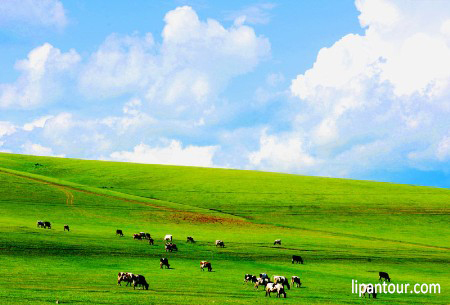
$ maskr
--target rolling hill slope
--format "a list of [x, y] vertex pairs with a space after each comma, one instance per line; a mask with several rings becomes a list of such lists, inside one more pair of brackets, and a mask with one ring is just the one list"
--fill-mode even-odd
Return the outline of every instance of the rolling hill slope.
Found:
[[[423, 303], [447, 304], [449, 300], [449, 218], [450, 190], [425, 187], [247, 171], [105, 162], [5, 154], [0, 153], [0, 228], [1, 268], [8, 271], [0, 280], [0, 297], [8, 304], [49, 304], [58, 299], [63, 303], [123, 304], [128, 303], [229, 303], [280, 302], [264, 297], [264, 293], [242, 283], [244, 274], [266, 272], [270, 274], [300, 275], [304, 288], [289, 290], [286, 303], [362, 303], [357, 295], [351, 295], [351, 280], [377, 282], [377, 271], [388, 271], [395, 283], [441, 283], [441, 293], [433, 295], [380, 295], [377, 302], [402, 304]], [[118, 287], [116, 283], [118, 271], [129, 271], [145, 275], [149, 281], [150, 291], [134, 291], [128, 287]], [[168, 233], [173, 234], [180, 252], [165, 254], [161, 238]], [[149, 231], [156, 240], [155, 247], [131, 238], [132, 232]], [[200, 272], [198, 264], [203, 259], [212, 261], [214, 273]], [[168, 256], [173, 270], [159, 270], [159, 257]], [[37, 219], [52, 221], [52, 230], [36, 229]], [[294, 254], [302, 255], [306, 265], [292, 265], [289, 258]], [[216, 239], [224, 239], [226, 247], [218, 250], [213, 244]], [[117, 228], [123, 229], [126, 236], [122, 238], [113, 235]], [[196, 239], [196, 244], [186, 244], [185, 239], [189, 234]], [[282, 238], [283, 246], [273, 246], [273, 239]], [[62, 232], [65, 223], [71, 226], [71, 232]]]

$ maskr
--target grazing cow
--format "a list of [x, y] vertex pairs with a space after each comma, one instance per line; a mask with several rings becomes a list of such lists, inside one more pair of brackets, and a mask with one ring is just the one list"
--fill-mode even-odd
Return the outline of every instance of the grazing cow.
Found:
[[172, 241], [173, 238], [172, 235], [168, 234], [166, 235], [165, 236], [163, 240], [164, 241]]
[[178, 251], [176, 244], [171, 243], [167, 243], [165, 246], [165, 251], [168, 252]]
[[366, 292], [369, 296], [369, 300], [371, 295], [372, 295], [374, 299], [377, 298], [377, 293], [375, 291], [375, 287], [371, 284], [366, 285], [362, 284], [360, 287], [360, 296], [363, 295], [365, 299]]
[[266, 287], [265, 285], [265, 289], [266, 293], [265, 296], [269, 296], [270, 298], [270, 293], [273, 292], [274, 292], [278, 289], [275, 288], [275, 284], [273, 283], [267, 283]]
[[118, 235], [122, 237], [124, 236], [123, 232], [121, 231], [123, 230], [117, 229], [116, 232], [116, 237]]
[[252, 282], [255, 283], [257, 278], [255, 275], [247, 274], [245, 274], [244, 279], [244, 283], [248, 282]]
[[264, 278], [258, 277], [260, 278], [256, 278], [256, 281], [254, 286], [257, 290], [260, 285], [261, 285], [265, 287], [268, 283], [272, 283], [271, 282], [269, 278]]
[[167, 269], [170, 269], [170, 265], [168, 261], [168, 258], [160, 258], [160, 269], [163, 269], [163, 266], [166, 266]]
[[265, 273], [261, 273], [259, 276], [260, 278], [265, 279], [270, 279], [270, 277]]
[[43, 221], [37, 221], [37, 227], [40, 228], [44, 228], [45, 226]]
[[282, 240], [278, 239], [274, 241], [274, 245], [281, 245], [281, 241]]
[[222, 247], [223, 249], [224, 245], [224, 242], [221, 240], [216, 240], [215, 243], [216, 247]]
[[291, 280], [292, 284], [292, 286], [297, 285], [295, 286], [300, 287], [302, 283], [301, 282], [299, 277], [297, 276], [292, 276]]
[[133, 239], [142, 240], [142, 236], [139, 234], [133, 234]]
[[280, 298], [282, 293], [283, 294], [285, 299], [286, 297], [286, 293], [283, 285], [278, 283], [278, 284], [275, 285], [275, 288], [277, 292], [277, 298]]
[[379, 272], [379, 280], [382, 281], [382, 280], [390, 282], [391, 280], [388, 274], [389, 273], [383, 272]]
[[44, 224], [44, 228], [52, 229], [51, 228], [51, 223], [47, 221], [45, 221]]
[[149, 243], [150, 245], [154, 245], [154, 239], [150, 237], [149, 239]]
[[287, 287], [290, 291], [290, 286], [289, 282], [287, 278], [283, 276], [274, 276], [274, 283], [277, 284], [282, 284], [283, 286], [287, 286]]
[[250, 279], [254, 276], [250, 274], [245, 274], [244, 277], [244, 282], [246, 282], [250, 281]]
[[188, 236], [186, 242], [189, 243], [195, 243], [195, 240], [192, 238], [194, 237]]
[[207, 268], [210, 273], [212, 271], [212, 267], [210, 262], [206, 261], [201, 261], [200, 263], [200, 267], [203, 272], [205, 267], [206, 268]]
[[70, 231], [69, 226], [68, 225], [64, 225], [64, 231], [67, 231], [65, 230]]
[[132, 279], [133, 275], [132, 273], [124, 272], [119, 272], [118, 275], [118, 286], [119, 284], [121, 287], [121, 282], [127, 282], [126, 286], [127, 286], [132, 283]]
[[145, 234], [144, 238], [148, 240], [152, 237], [151, 236], [150, 233], [145, 233]]
[[300, 263], [303, 264], [303, 260], [301, 256], [293, 255], [292, 258], [292, 264], [296, 263]]
[[148, 290], [149, 285], [146, 280], [144, 276], [140, 275], [133, 275], [132, 280], [133, 278], [133, 287], [135, 290], [136, 286], [141, 286], [145, 289]]

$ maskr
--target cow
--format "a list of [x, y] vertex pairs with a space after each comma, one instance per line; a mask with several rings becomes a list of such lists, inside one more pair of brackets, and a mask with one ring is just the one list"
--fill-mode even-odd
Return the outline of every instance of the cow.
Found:
[[283, 286], [287, 286], [287, 287], [290, 291], [290, 286], [289, 282], [287, 278], [283, 276], [274, 276], [274, 283], [277, 284], [282, 284]]
[[121, 282], [127, 282], [126, 286], [127, 286], [132, 283], [132, 278], [133, 274], [132, 273], [124, 272], [119, 272], [118, 275], [118, 285], [122, 286], [121, 285]]
[[303, 260], [301, 256], [293, 255], [292, 258], [292, 264], [296, 263], [300, 263], [303, 264]]
[[266, 290], [265, 296], [269, 296], [270, 298], [270, 293], [276, 291], [275, 284], [273, 283], [267, 283], [267, 285], [265, 287], [265, 292]]
[[148, 240], [152, 237], [151, 236], [150, 233], [145, 233], [145, 234], [144, 238]]
[[146, 280], [144, 276], [140, 275], [133, 275], [132, 280], [133, 278], [133, 287], [135, 290], [136, 286], [141, 286], [145, 289], [148, 290], [149, 285]]
[[50, 221], [44, 221], [44, 229], [51, 229], [52, 227], [52, 223], [51, 225]]
[[163, 266], [166, 266], [167, 269], [170, 269], [170, 265], [168, 261], [168, 258], [160, 258], [160, 269], [163, 269]]
[[192, 238], [194, 237], [188, 236], [186, 242], [189, 243], [195, 243], [195, 240]]
[[121, 231], [123, 230], [117, 229], [116, 232], [116, 237], [118, 235], [122, 237], [124, 236], [123, 232]]
[[282, 293], [284, 296], [285, 299], [286, 297], [286, 293], [283, 285], [281, 284], [276, 284], [275, 286], [277, 293], [277, 298], [280, 298]]
[[369, 300], [370, 298], [371, 294], [375, 300], [376, 297], [377, 299], [377, 293], [375, 291], [375, 287], [371, 284], [367, 284], [369, 285], [362, 284], [360, 287], [360, 296], [363, 295], [365, 299], [366, 292], [369, 296]]
[[265, 287], [268, 283], [272, 283], [271, 282], [269, 278], [264, 278], [258, 277], [260, 278], [256, 278], [256, 281], [254, 286], [257, 290], [260, 285], [261, 285]]
[[133, 239], [142, 240], [142, 236], [139, 234], [133, 234]]
[[149, 245], [154, 245], [154, 239], [150, 237], [149, 240]]
[[200, 267], [203, 272], [205, 267], [206, 268], [207, 268], [210, 273], [212, 271], [212, 267], [210, 262], [206, 261], [201, 261], [200, 263]]
[[168, 234], [166, 235], [165, 236], [163, 240], [164, 241], [172, 241], [173, 239], [172, 235]]
[[278, 239], [274, 241], [274, 245], [281, 245], [281, 241], [282, 240]]
[[44, 228], [45, 226], [43, 221], [37, 221], [37, 227], [40, 228]]
[[70, 231], [69, 226], [70, 225], [64, 225], [64, 231], [67, 231], [65, 230]]
[[259, 277], [263, 279], [270, 279], [270, 278], [266, 273], [262, 273], [258, 275], [260, 276]]
[[300, 277], [296, 276], [292, 276], [291, 281], [293, 288], [295, 284], [298, 288], [302, 285], [300, 284], [302, 284], [300, 280]]
[[165, 251], [168, 252], [178, 251], [176, 244], [171, 243], [167, 243], [165, 246]]
[[384, 281], [382, 280], [386, 281], [386, 279], [389, 283], [391, 280], [391, 279], [388, 274], [389, 273], [383, 272], [379, 272], [379, 281]]
[[244, 283], [251, 282], [255, 283], [257, 278], [255, 275], [247, 274], [245, 274], [244, 279]]
[[221, 240], [216, 240], [215, 243], [216, 247], [223, 247], [221, 248], [225, 247], [224, 242]]

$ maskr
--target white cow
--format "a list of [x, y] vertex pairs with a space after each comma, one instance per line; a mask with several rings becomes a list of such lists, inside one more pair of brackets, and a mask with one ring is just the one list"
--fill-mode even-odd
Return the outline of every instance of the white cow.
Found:
[[[279, 298], [281, 294], [283, 294], [285, 299], [286, 297], [286, 293], [284, 289], [284, 286], [281, 284], [277, 284], [276, 283], [275, 288], [277, 292], [277, 297]], [[269, 295], [270, 297], [270, 294]]]
[[265, 291], [266, 289], [266, 293], [265, 296], [269, 296], [270, 298], [270, 293], [273, 292], [277, 291], [276, 290], [275, 285], [274, 283], [268, 283], [266, 286]]
[[167, 236], [166, 234], [163, 240], [166, 241], [172, 241], [172, 239], [173, 239], [171, 234], [167, 234]]

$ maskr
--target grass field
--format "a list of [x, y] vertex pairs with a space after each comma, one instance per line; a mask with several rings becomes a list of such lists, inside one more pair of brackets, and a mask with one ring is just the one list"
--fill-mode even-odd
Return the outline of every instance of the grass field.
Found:
[[[449, 304], [450, 262], [449, 216], [450, 190], [426, 187], [246, 171], [106, 162], [18, 155], [0, 153], [0, 271], [0, 304], [54, 304], [57, 299], [62, 304], [203, 304], [207, 303], [228, 304], [273, 303], [310, 304]], [[362, 299], [351, 293], [352, 278], [362, 282], [378, 282], [378, 271], [388, 271], [394, 283], [440, 283], [441, 294], [381, 294], [376, 300]], [[303, 286], [288, 290], [286, 299], [269, 298], [249, 284], [243, 285], [244, 273], [258, 274], [264, 272], [273, 275], [300, 276]], [[148, 292], [117, 285], [117, 274], [121, 270], [145, 275], [150, 285]], [[180, 251], [166, 254], [162, 238], [166, 234], [172, 234]], [[132, 234], [141, 231], [150, 232], [156, 245], [131, 239]], [[200, 272], [199, 260], [211, 260], [214, 272]], [[53, 228], [49, 230], [36, 228], [36, 220], [51, 220]], [[168, 257], [173, 269], [159, 270], [159, 257]], [[305, 265], [293, 265], [290, 260], [293, 254], [302, 255]], [[226, 247], [220, 250], [213, 245], [216, 239], [224, 240]], [[193, 236], [198, 243], [186, 244], [186, 236]], [[115, 237], [115, 229], [123, 229], [125, 237]], [[71, 232], [63, 232], [63, 224], [70, 224]], [[274, 239], [282, 239], [282, 246], [273, 246]]]

